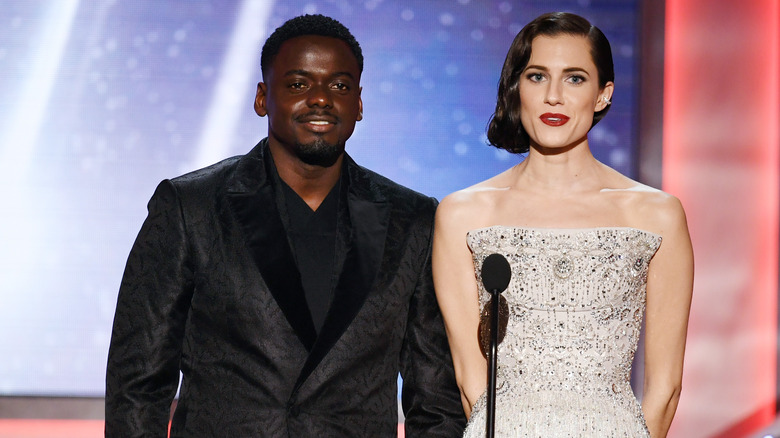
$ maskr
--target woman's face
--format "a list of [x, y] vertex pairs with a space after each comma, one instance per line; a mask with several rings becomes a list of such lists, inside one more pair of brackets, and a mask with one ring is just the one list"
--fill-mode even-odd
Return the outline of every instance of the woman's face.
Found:
[[519, 89], [521, 104], [521, 122], [530, 138], [531, 146], [543, 151], [552, 152], [561, 148], [569, 149], [587, 140], [587, 134], [592, 125], [594, 113], [605, 108], [607, 104], [603, 97], [611, 98], [614, 85], [609, 81], [603, 89], [599, 89], [597, 69], [590, 53], [590, 43], [585, 37], [568, 35], [538, 36], [532, 41], [531, 54], [528, 64], [519, 79]]

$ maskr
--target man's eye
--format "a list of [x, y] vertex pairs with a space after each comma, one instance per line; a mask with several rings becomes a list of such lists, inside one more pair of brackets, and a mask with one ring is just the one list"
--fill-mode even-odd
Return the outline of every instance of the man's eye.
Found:
[[338, 90], [345, 91], [349, 89], [349, 87], [347, 84], [343, 83], [336, 83], [335, 85], [334, 83], [334, 88]]

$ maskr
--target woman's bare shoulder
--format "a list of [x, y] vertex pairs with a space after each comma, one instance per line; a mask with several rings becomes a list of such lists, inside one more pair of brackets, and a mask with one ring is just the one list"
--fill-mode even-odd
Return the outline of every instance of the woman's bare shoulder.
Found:
[[608, 190], [621, 194], [623, 209], [628, 215], [638, 228], [646, 229], [662, 235], [670, 229], [677, 228], [685, 219], [685, 213], [681, 202], [676, 196], [658, 189], [634, 181], [632, 186], [617, 190]]
[[611, 173], [609, 177], [608, 182], [601, 192], [615, 198], [633, 226], [663, 235], [666, 230], [679, 227], [681, 223], [685, 223], [685, 215], [683, 207], [679, 199], [671, 194], [639, 182], [625, 176], [610, 168]]
[[647, 221], [651, 222], [656, 228], [656, 232], [661, 235], [665, 235], [671, 231], [679, 231], [681, 227], [687, 230], [686, 218], [683, 206], [680, 200], [675, 196], [660, 190], [655, 190], [645, 194], [643, 201], [643, 207], [641, 209]]
[[438, 221], [443, 221], [460, 224], [459, 228], [478, 227], [494, 210], [499, 198], [510, 189], [506, 183], [502, 173], [494, 177], [448, 195], [440, 202], [437, 212]]

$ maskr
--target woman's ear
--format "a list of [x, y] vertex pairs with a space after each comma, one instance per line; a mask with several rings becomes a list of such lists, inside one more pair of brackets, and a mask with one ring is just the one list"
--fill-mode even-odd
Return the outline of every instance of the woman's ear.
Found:
[[600, 92], [595, 106], [595, 112], [601, 111], [608, 107], [611, 103], [612, 95], [614, 91], [614, 83], [610, 81], [604, 87]]

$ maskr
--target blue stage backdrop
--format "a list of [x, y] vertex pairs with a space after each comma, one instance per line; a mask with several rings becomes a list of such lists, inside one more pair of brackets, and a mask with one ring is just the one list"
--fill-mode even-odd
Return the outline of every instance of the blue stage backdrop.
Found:
[[266, 121], [255, 116], [252, 107], [256, 84], [261, 78], [259, 64], [261, 44], [273, 29], [289, 18], [306, 12], [334, 16], [350, 28], [364, 47], [366, 62], [362, 81], [365, 119], [359, 124], [346, 149], [358, 162], [416, 190], [438, 198], [475, 183], [516, 164], [521, 158], [485, 145], [485, 128], [494, 106], [498, 76], [509, 44], [524, 24], [541, 13], [559, 9], [580, 13], [602, 28], [612, 43], [617, 71], [615, 102], [609, 115], [591, 133], [596, 157], [629, 175], [635, 158], [637, 0], [522, 1], [478, 0], [403, 1], [399, 0], [234, 0], [143, 1], [123, 0], [5, 0], [0, 5], [0, 294], [0, 395], [102, 396], [104, 389], [104, 368], [118, 286], [129, 249], [146, 214], [145, 205], [159, 181], [247, 151], [266, 135]]

